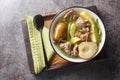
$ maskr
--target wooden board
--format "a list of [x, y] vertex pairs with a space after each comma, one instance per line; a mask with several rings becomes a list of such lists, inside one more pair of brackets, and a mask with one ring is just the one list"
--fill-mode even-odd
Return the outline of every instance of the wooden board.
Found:
[[[34, 73], [34, 67], [33, 63], [31, 50], [29, 38], [27, 25], [26, 20], [25, 18], [23, 21], [22, 19], [22, 23], [23, 27], [22, 27], [24, 39], [25, 44], [26, 48], [26, 51], [28, 59], [29, 66], [31, 73]], [[52, 57], [49, 63], [49, 65], [50, 63], [49, 68], [43, 70], [45, 71], [58, 69], [68, 65], [72, 65], [73, 63], [69, 62], [65, 60], [55, 53]], [[105, 49], [105, 47], [104, 47], [100, 54], [96, 57], [90, 61], [84, 63], [92, 62], [96, 62], [104, 60], [106, 57], [105, 52], [106, 54]], [[56, 14], [57, 13], [53, 13], [53, 14], [44, 15], [45, 25], [48, 29], [49, 28], [53, 18]], [[94, 12], [99, 16], [99, 13], [96, 7], [97, 6], [91, 6], [87, 8], [91, 10]], [[79, 64], [81, 63], [76, 63], [78, 64], [74, 64], [75, 65]]]

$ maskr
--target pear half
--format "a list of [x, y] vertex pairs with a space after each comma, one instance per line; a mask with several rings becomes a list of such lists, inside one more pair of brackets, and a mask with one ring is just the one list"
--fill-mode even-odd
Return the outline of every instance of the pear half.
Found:
[[84, 59], [88, 60], [92, 58], [93, 58], [96, 53], [98, 49], [97, 43], [95, 42], [84, 42], [80, 43], [78, 50], [79, 50], [79, 57], [83, 58]]

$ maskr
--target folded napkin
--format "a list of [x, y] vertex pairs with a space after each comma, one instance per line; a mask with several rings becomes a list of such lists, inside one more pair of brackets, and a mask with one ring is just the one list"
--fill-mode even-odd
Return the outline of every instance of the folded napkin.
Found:
[[50, 43], [49, 36], [49, 28], [48, 30], [45, 26], [42, 31], [42, 36], [45, 49], [47, 58], [47, 59], [49, 62], [51, 58], [54, 53], [55, 53]]
[[42, 42], [41, 41], [41, 37], [42, 39], [43, 37], [43, 41], [45, 48], [46, 55], [47, 57], [48, 62], [54, 53], [54, 51], [51, 46], [49, 39], [49, 31], [45, 26], [43, 29], [42, 33], [42, 37], [40, 36], [40, 32], [34, 27], [33, 21], [33, 17], [29, 16], [27, 18], [27, 23], [29, 36], [31, 49], [33, 61], [34, 68], [35, 74], [37, 74], [41, 72], [45, 67], [46, 65], [45, 64], [45, 60], [43, 50]]

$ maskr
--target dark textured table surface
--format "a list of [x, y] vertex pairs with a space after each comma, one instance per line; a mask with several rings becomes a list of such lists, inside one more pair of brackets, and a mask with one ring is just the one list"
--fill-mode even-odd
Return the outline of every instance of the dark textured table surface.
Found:
[[[120, 0], [0, 0], [0, 80], [120, 80], [120, 42], [120, 15]], [[25, 48], [25, 44], [24, 43], [22, 29], [21, 20], [25, 18], [28, 14], [29, 15], [33, 16], [40, 13], [43, 14], [57, 12], [71, 6], [90, 6], [92, 5], [96, 5], [100, 13], [102, 19], [105, 24], [106, 32], [106, 49], [107, 59], [104, 61], [96, 63], [82, 64], [75, 66], [74, 65], [69, 67], [53, 71], [45, 72], [40, 73], [42, 74], [36, 75], [30, 74], [30, 72], [28, 66]]]

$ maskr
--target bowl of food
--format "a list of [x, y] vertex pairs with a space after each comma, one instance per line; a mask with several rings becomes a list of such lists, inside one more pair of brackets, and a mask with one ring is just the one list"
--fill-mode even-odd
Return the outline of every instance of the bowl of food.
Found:
[[92, 59], [98, 55], [102, 49], [104, 45], [105, 41], [105, 35], [106, 37], [104, 25], [102, 21], [95, 13], [88, 9], [77, 6], [78, 7], [71, 7], [64, 10], [58, 13], [54, 18], [51, 24], [49, 32], [49, 37], [51, 44], [53, 48], [56, 52], [59, 55], [66, 60], [70, 61], [71, 62], [83, 62], [88, 61]]

